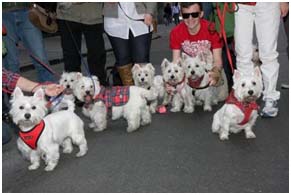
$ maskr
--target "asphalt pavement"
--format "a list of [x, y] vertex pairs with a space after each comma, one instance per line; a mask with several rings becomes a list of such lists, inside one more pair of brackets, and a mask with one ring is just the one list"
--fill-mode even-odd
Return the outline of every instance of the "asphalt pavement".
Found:
[[[202, 108], [198, 107], [193, 114], [177, 113], [156, 114], [152, 115], [152, 123], [148, 126], [142, 127], [134, 133], [126, 133], [126, 121], [122, 119], [115, 121], [109, 120], [107, 129], [103, 132], [95, 133], [87, 127], [89, 120], [82, 115], [80, 108], [76, 109], [78, 114], [86, 124], [85, 131], [89, 149], [87, 155], [81, 158], [76, 158], [75, 155], [78, 149], [74, 148], [73, 154], [61, 154], [58, 166], [51, 172], [44, 172], [44, 163], [38, 170], [32, 171], [27, 170], [29, 163], [23, 159], [16, 147], [16, 134], [8, 144], [2, 146], [2, 192], [24, 192], [28, 193], [59, 192], [94, 192], [105, 193], [110, 192], [114, 193], [121, 192], [127, 193], [134, 192], [186, 192], [190, 193], [205, 192], [289, 192], [289, 90], [284, 90], [280, 88], [281, 83], [289, 83], [289, 60], [285, 51], [281, 48], [279, 59], [281, 66], [278, 87], [281, 93], [281, 98], [279, 102], [279, 116], [272, 119], [264, 119], [259, 117], [254, 128], [257, 139], [247, 140], [243, 133], [231, 134], [229, 141], [220, 141], [217, 135], [211, 132], [212, 116], [222, 105], [214, 106], [213, 112], [204, 112]], [[154, 35], [159, 38], [152, 40], [151, 61], [155, 67], [157, 74], [161, 74], [160, 65], [164, 58], [171, 59], [171, 51], [169, 47], [169, 33], [173, 25], [168, 27], [159, 24], [158, 33]], [[50, 60], [57, 59], [62, 59], [59, 37], [52, 37], [44, 39]], [[32, 80], [36, 79], [36, 70], [26, 70], [22, 74]], [[113, 52], [107, 52], [107, 66], [112, 66], [114, 62]], [[59, 73], [63, 72], [63, 63], [52, 66], [55, 71]], [[31, 64], [23, 52], [22, 57], [22, 67]], [[279, 41], [279, 47], [288, 41], [281, 35]], [[106, 40], [106, 47], [110, 50], [110, 45]]]

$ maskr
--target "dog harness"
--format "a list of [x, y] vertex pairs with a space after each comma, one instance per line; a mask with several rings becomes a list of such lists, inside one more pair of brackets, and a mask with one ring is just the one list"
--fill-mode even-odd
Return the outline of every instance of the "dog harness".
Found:
[[42, 133], [45, 127], [45, 124], [43, 120], [41, 120], [41, 122], [30, 130], [26, 132], [19, 131], [19, 136], [24, 142], [27, 145], [32, 149], [36, 149], [38, 140]]
[[204, 74], [203, 76], [197, 79], [194, 79], [188, 78], [188, 85], [192, 88], [194, 89], [199, 88], [204, 77]]
[[105, 87], [101, 86], [100, 92], [94, 97], [94, 101], [101, 101], [106, 105], [107, 109], [112, 107], [113, 106], [122, 106], [126, 104], [128, 102], [130, 94], [129, 91], [129, 86], [118, 86], [106, 89]]
[[226, 100], [226, 103], [229, 104], [233, 104], [239, 108], [243, 113], [244, 114], [244, 118], [239, 124], [239, 125], [243, 125], [247, 123], [249, 121], [251, 114], [253, 110], [258, 110], [259, 108], [256, 102], [255, 101], [249, 102], [242, 102], [238, 101], [236, 97], [234, 95], [234, 91], [231, 91], [229, 95]]

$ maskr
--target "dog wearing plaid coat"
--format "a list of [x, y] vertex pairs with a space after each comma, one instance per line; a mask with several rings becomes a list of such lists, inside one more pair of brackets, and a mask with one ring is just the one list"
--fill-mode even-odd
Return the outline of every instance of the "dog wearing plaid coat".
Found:
[[112, 120], [118, 119], [122, 117], [126, 119], [128, 124], [127, 132], [132, 132], [138, 129], [142, 125], [146, 125], [151, 123], [151, 114], [148, 106], [147, 105], [147, 101], [152, 101], [157, 98], [157, 94], [151, 92], [147, 90], [140, 87], [134, 86], [115, 87], [108, 89], [100, 85], [98, 78], [96, 76], [88, 77], [83, 76], [78, 79], [74, 93], [79, 100], [85, 103], [83, 110], [84, 115], [90, 118], [92, 122], [88, 127], [93, 128], [95, 132], [103, 131], [107, 126], [107, 115], [111, 109], [112, 113]]

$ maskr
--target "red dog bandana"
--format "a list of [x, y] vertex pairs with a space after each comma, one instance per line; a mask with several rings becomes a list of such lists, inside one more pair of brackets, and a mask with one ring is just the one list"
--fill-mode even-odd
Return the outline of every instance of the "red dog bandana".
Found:
[[41, 120], [41, 122], [30, 130], [26, 132], [19, 131], [19, 136], [24, 142], [26, 144], [32, 149], [36, 149], [38, 140], [42, 133], [45, 127], [45, 124], [43, 120]]

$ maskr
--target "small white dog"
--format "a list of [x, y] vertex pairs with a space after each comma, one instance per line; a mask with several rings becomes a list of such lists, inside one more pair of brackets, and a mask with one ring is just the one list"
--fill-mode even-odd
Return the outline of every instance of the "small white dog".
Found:
[[156, 113], [158, 102], [159, 99], [163, 99], [165, 94], [165, 90], [164, 85], [163, 78], [160, 74], [155, 76], [155, 69], [151, 63], [146, 63], [148, 64], [135, 64], [132, 68], [132, 73], [135, 86], [138, 86], [148, 90], [152, 92], [152, 93], [156, 93], [158, 94], [158, 98], [150, 103], [150, 109], [151, 113]]
[[93, 121], [89, 125], [90, 128], [94, 128], [94, 132], [103, 131], [107, 126], [107, 113], [109, 109], [112, 109], [112, 121], [124, 116], [128, 123], [127, 132], [132, 132], [138, 129], [142, 125], [146, 125], [151, 123], [151, 114], [147, 105], [147, 100], [150, 101], [154, 100], [158, 97], [156, 94], [149, 91], [140, 87], [135, 86], [117, 87], [112, 87], [112, 89], [106, 89], [105, 87], [101, 86], [96, 75], [91, 78], [83, 76], [78, 81], [75, 90], [76, 97], [81, 101], [85, 103], [83, 110], [84, 115], [90, 118]]
[[19, 136], [17, 143], [18, 148], [24, 157], [32, 163], [28, 168], [30, 170], [36, 170], [40, 165], [40, 159], [42, 158], [46, 164], [45, 171], [52, 171], [57, 166], [60, 155], [59, 152], [59, 146], [62, 145], [64, 153], [71, 153], [73, 149], [72, 143], [76, 144], [80, 150], [76, 155], [78, 158], [86, 154], [88, 149], [83, 127], [83, 122], [73, 111], [69, 110], [56, 112], [45, 116], [47, 112], [45, 97], [44, 92], [42, 89], [36, 91], [33, 96], [24, 96], [20, 88], [17, 87], [13, 93], [13, 98], [11, 99], [12, 107], [10, 111], [13, 121], [20, 129]]
[[257, 66], [252, 73], [245, 75], [236, 70], [235, 71], [233, 77], [234, 83], [233, 88], [233, 92], [230, 94], [222, 108], [217, 111], [214, 115], [212, 126], [212, 133], [218, 133], [221, 140], [227, 140], [230, 132], [234, 133], [238, 133], [244, 129], [245, 131], [245, 135], [247, 139], [256, 137], [252, 129], [255, 123], [256, 119], [258, 115], [258, 107], [256, 101], [260, 96], [262, 92], [263, 87], [261, 74], [260, 70]]
[[82, 76], [82, 73], [78, 72], [63, 72], [60, 79], [59, 84], [63, 86], [64, 88], [63, 95], [56, 99], [52, 98], [53, 100], [52, 108], [52, 112], [57, 112], [57, 111], [70, 109], [71, 110], [75, 110], [75, 106], [74, 101], [75, 103], [75, 97], [73, 93], [75, 88], [78, 76]]
[[161, 65], [162, 73], [165, 84], [166, 91], [163, 103], [163, 105], [167, 105], [171, 102], [172, 107], [170, 111], [173, 112], [177, 112], [181, 111], [182, 106], [184, 105], [183, 111], [186, 113], [193, 113], [194, 109], [192, 95], [192, 90], [187, 84], [186, 75], [183, 67], [180, 61], [177, 63], [170, 62], [166, 59], [164, 59]]
[[[224, 101], [228, 95], [227, 90], [227, 84], [226, 80], [222, 81], [220, 86], [209, 86], [209, 80], [210, 80], [208, 72], [212, 69], [213, 59], [212, 54], [209, 50], [206, 57], [203, 56], [203, 54], [199, 54], [195, 57], [191, 57], [183, 52], [182, 55], [182, 63], [184, 67], [186, 73], [187, 83], [192, 89], [193, 93], [193, 100], [195, 105], [204, 105], [204, 111], [212, 111], [212, 105], [216, 105], [220, 101]], [[222, 80], [226, 78], [223, 70], [222, 72]]]

